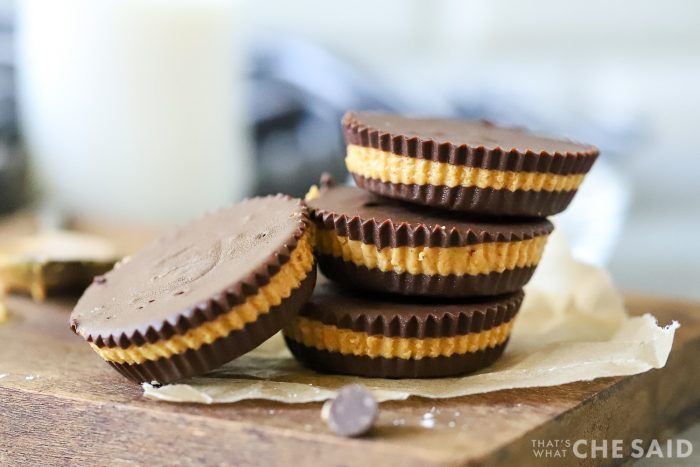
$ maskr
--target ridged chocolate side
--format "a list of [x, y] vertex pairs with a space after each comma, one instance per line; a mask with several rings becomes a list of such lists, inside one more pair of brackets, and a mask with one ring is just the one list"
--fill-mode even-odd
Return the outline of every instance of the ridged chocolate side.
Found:
[[[99, 347], [120, 347], [125, 349], [132, 345], [142, 345], [168, 339], [175, 335], [183, 335], [188, 331], [229, 312], [232, 308], [245, 302], [247, 298], [257, 293], [260, 288], [268, 284], [270, 280], [289, 260], [300, 239], [310, 225], [307, 208], [303, 202], [285, 195], [278, 195], [249, 199], [242, 203], [263, 202], [275, 202], [276, 199], [297, 201], [298, 226], [281, 247], [271, 251], [263, 263], [249, 272], [241, 281], [231, 285], [205, 300], [197, 302], [184, 309], [172, 309], [172, 315], [167, 319], [144, 319], [142, 323], [135, 323], [132, 330], [117, 332], [106, 332], [96, 329], [92, 332], [80, 333], [81, 321], [91, 313], [89, 309], [82, 310], [80, 300], [71, 315], [70, 326], [73, 331]], [[86, 294], [92, 289], [100, 287], [101, 283], [92, 283]], [[119, 266], [105, 276], [108, 281], [111, 274], [118, 273]], [[129, 294], [131, 290], [122, 290], [122, 294]], [[208, 215], [216, 215], [221, 210]], [[186, 226], [179, 230], [186, 231]], [[236, 223], [236, 218], [230, 220]], [[92, 328], [98, 328], [94, 323]]]
[[530, 280], [536, 268], [535, 266], [475, 275], [433, 275], [387, 272], [375, 268], [370, 269], [331, 255], [316, 255], [319, 267], [325, 276], [338, 283], [361, 290], [365, 290], [411, 296], [464, 298], [480, 296], [491, 296], [514, 292], [521, 288]]
[[376, 336], [425, 339], [430, 338], [452, 337], [485, 331], [512, 320], [518, 312], [524, 297], [523, 291], [519, 290], [513, 293], [492, 297], [481, 296], [468, 299], [427, 299], [386, 296], [380, 294], [356, 293], [325, 280], [320, 280], [313, 296], [300, 312], [299, 316], [328, 325]]
[[137, 383], [155, 381], [165, 384], [196, 375], [200, 375], [212, 370], [246, 353], [255, 348], [271, 337], [294, 318], [299, 310], [310, 297], [316, 283], [316, 271], [315, 266], [297, 288], [293, 290], [290, 296], [265, 314], [260, 315], [256, 321], [248, 324], [242, 329], [234, 331], [210, 344], [205, 345], [196, 350], [191, 349], [181, 354], [177, 354], [167, 358], [132, 365], [106, 362], [124, 376]]
[[[405, 246], [457, 247], [490, 242], [513, 242], [551, 234], [554, 225], [546, 219], [533, 218], [510, 219], [466, 217], [417, 206], [410, 205], [378, 196], [356, 187], [328, 184], [321, 189], [319, 197], [308, 202], [312, 218], [319, 228], [333, 230], [339, 235], [381, 248], [389, 247], [393, 248]], [[368, 189], [373, 180], [355, 177], [359, 187]]]
[[[498, 128], [486, 121], [462, 122], [451, 120], [427, 119], [413, 119], [383, 114], [347, 112], [342, 120], [342, 127], [347, 144], [369, 147], [399, 155], [464, 166], [503, 171], [548, 173], [565, 175], [570, 174], [585, 174], [590, 170], [599, 153], [597, 148], [568, 141], [537, 137], [520, 129]], [[499, 141], [497, 136], [483, 139], [489, 143], [473, 145], [458, 142], [459, 135], [447, 135], [441, 129], [441, 125], [455, 126], [455, 124], [463, 126], [471, 132], [481, 128], [485, 132], [499, 132], [510, 138], [523, 140], [524, 147], [508, 147], [504, 141]], [[402, 130], [379, 128], [375, 122], [367, 121], [387, 119], [400, 124]], [[538, 141], [547, 142], [547, 146], [559, 147], [561, 149], [533, 151], [526, 143]], [[403, 134], [410, 129], [411, 134]], [[454, 141], [446, 140], [451, 136]]]
[[473, 187], [456, 187], [409, 184], [396, 184], [365, 177], [352, 173], [353, 178], [358, 186], [378, 195], [419, 205], [453, 211], [466, 212], [483, 215], [506, 216], [527, 216], [546, 217], [562, 212], [567, 208], [577, 191], [539, 191], [498, 189]]
[[381, 378], [427, 378], [446, 377], [464, 375], [486, 367], [494, 363], [502, 354], [508, 342], [481, 351], [462, 354], [454, 354], [448, 357], [423, 358], [419, 360], [394, 358], [390, 359], [381, 357], [373, 358], [365, 356], [344, 355], [338, 352], [331, 352], [305, 346], [288, 338], [285, 338], [287, 345], [294, 356], [305, 366], [317, 372]]

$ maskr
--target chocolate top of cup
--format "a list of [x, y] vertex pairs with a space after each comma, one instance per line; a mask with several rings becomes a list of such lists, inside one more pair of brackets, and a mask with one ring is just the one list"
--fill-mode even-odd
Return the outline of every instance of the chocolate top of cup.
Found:
[[319, 280], [313, 296], [300, 313], [300, 316], [343, 329], [390, 337], [414, 338], [449, 337], [484, 331], [511, 320], [518, 311], [524, 297], [523, 291], [497, 296], [462, 299], [446, 299], [394, 296], [388, 297], [382, 294], [368, 293], [359, 294], [327, 280]]
[[548, 220], [540, 218], [481, 218], [471, 215], [463, 215], [453, 212], [444, 212], [421, 206], [405, 203], [378, 196], [353, 186], [338, 186], [326, 178], [323, 183], [317, 198], [307, 201], [314, 220], [320, 228], [335, 230], [338, 235], [369, 244], [374, 244], [379, 248], [408, 246], [455, 247], [488, 242], [503, 242], [523, 240], [550, 234], [554, 227]]
[[99, 346], [119, 346], [125, 348], [132, 344], [140, 345], [181, 334], [230, 310], [258, 291], [290, 258], [291, 253], [308, 225], [307, 211], [302, 201], [282, 195], [250, 199], [206, 215], [163, 236], [104, 275], [97, 278], [80, 299], [71, 315], [71, 326], [76, 333]]
[[599, 152], [594, 146], [579, 143], [568, 140], [536, 135], [521, 128], [510, 128], [497, 126], [485, 120], [470, 121], [466, 120], [434, 118], [415, 118], [377, 112], [347, 112], [343, 118], [342, 123], [346, 143], [379, 149], [396, 154], [459, 165], [506, 171], [547, 172], [559, 174], [578, 174], [588, 172]]

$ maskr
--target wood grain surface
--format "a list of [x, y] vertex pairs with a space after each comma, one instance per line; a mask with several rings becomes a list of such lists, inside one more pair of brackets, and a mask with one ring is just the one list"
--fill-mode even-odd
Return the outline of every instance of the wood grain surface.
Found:
[[[330, 434], [319, 418], [320, 404], [287, 405], [268, 401], [252, 401], [213, 406], [157, 402], [143, 399], [141, 389], [109, 368], [83, 341], [72, 334], [67, 324], [71, 302], [36, 304], [21, 296], [6, 299], [12, 318], [0, 326], [0, 465], [404, 465], [588, 465], [593, 459], [538, 459], [533, 453], [532, 440], [625, 439], [665, 437], [700, 417], [700, 376], [696, 357], [700, 354], [700, 305], [652, 298], [629, 298], [628, 303], [633, 313], [653, 312], [663, 325], [675, 319], [681, 322], [667, 367], [631, 377], [608, 378], [547, 388], [509, 390], [445, 400], [411, 399], [407, 401], [382, 403], [378, 424], [369, 436], [358, 439], [343, 439]], [[431, 429], [420, 424], [425, 412], [433, 413], [435, 424]]]

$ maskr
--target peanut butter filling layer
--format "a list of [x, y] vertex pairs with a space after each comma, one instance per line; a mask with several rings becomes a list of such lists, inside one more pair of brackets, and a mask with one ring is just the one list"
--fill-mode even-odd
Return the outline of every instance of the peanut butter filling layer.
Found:
[[547, 173], [503, 171], [463, 166], [398, 155], [373, 148], [351, 144], [347, 146], [346, 166], [350, 172], [368, 178], [396, 184], [411, 184], [456, 187], [460, 186], [467, 187], [489, 188], [498, 190], [505, 189], [511, 191], [521, 190], [534, 191], [570, 191], [577, 190], [586, 174], [559, 175]]
[[414, 338], [390, 337], [379, 335], [370, 335], [365, 332], [358, 332], [330, 325], [299, 316], [290, 327], [284, 329], [285, 336], [305, 346], [346, 355], [408, 359], [418, 360], [423, 358], [448, 357], [455, 354], [463, 354], [476, 352], [503, 344], [509, 336], [512, 328], [513, 319], [500, 325], [484, 331], [449, 337], [429, 338]]
[[251, 296], [243, 303], [236, 306], [227, 313], [188, 331], [182, 335], [176, 335], [168, 339], [142, 345], [133, 345], [125, 349], [118, 347], [99, 347], [93, 343], [89, 344], [105, 360], [122, 364], [139, 364], [149, 360], [156, 360], [185, 352], [190, 349], [196, 350], [203, 346], [227, 335], [234, 331], [243, 329], [246, 324], [255, 322], [259, 316], [268, 313], [272, 307], [279, 305], [283, 300], [290, 296], [312, 269], [314, 262], [312, 248], [312, 231], [310, 230], [301, 237], [290, 258], [271, 279], [269, 283], [259, 289], [255, 295]]
[[540, 236], [520, 241], [483, 243], [458, 247], [401, 247], [377, 249], [376, 245], [363, 243], [338, 234], [333, 230], [318, 228], [316, 232], [316, 249], [318, 253], [341, 258], [345, 261], [350, 261], [357, 265], [386, 272], [432, 275], [476, 275], [538, 265], [548, 236]]

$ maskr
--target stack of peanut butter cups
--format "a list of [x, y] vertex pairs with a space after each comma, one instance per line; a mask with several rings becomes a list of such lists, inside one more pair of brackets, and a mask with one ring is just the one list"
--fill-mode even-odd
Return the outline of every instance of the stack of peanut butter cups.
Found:
[[340, 186], [328, 176], [309, 192], [307, 202], [315, 228], [314, 252], [321, 271], [329, 280], [320, 280], [312, 299], [283, 331], [291, 352], [306, 366], [324, 372], [372, 377], [413, 378], [456, 376], [479, 370], [495, 362], [503, 354], [524, 295], [523, 288], [534, 272], [554, 225], [546, 217], [565, 210], [599, 153], [593, 146], [535, 135], [520, 129], [502, 128], [485, 121], [410, 118], [380, 113], [348, 112], [342, 122], [347, 148], [346, 165], [357, 186]]

